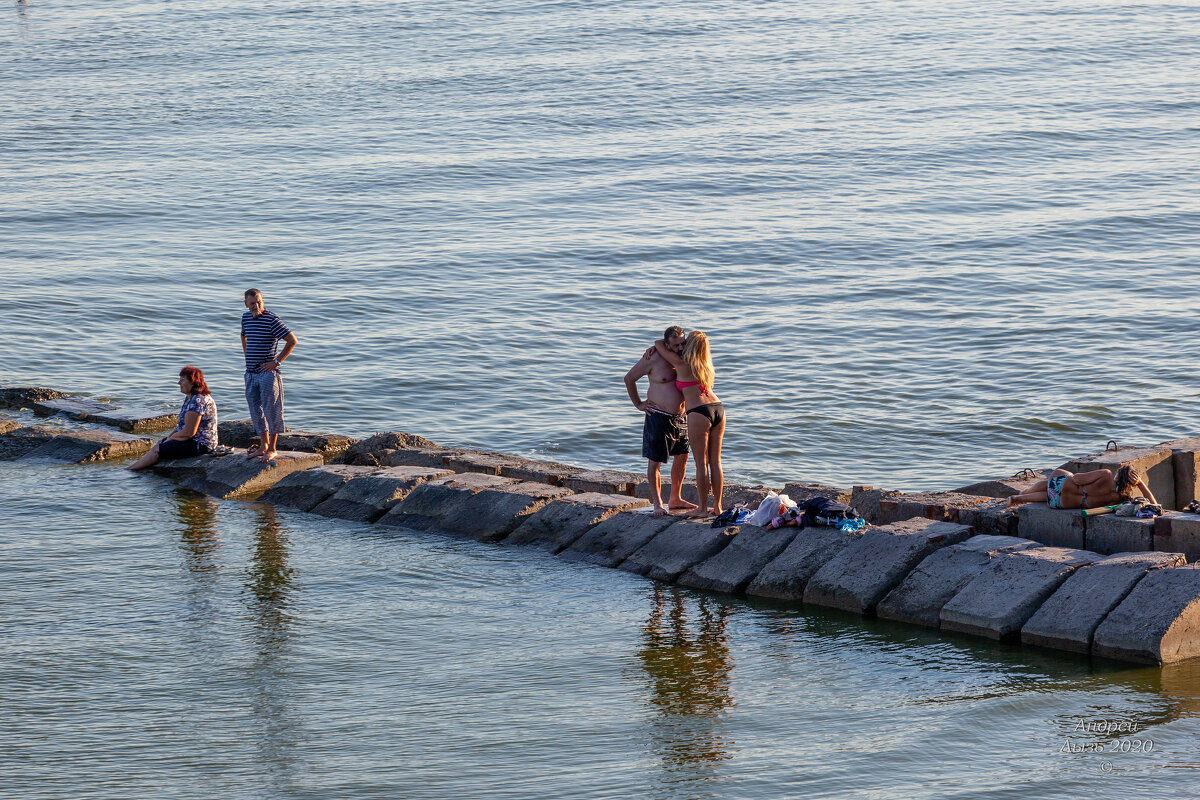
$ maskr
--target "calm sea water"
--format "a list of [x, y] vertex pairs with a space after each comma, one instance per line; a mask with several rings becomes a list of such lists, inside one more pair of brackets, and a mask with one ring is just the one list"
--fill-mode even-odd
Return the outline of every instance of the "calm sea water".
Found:
[[[0, 384], [32, 383], [171, 407], [181, 364], [204, 368], [225, 418], [243, 417], [237, 328], [243, 289], [257, 285], [302, 341], [286, 370], [290, 425], [358, 434], [404, 429], [436, 441], [639, 470], [640, 421], [620, 379], [657, 333], [673, 322], [709, 332], [729, 420], [724, 459], [731, 480], [942, 489], [1094, 451], [1110, 438], [1133, 445], [1198, 433], [1194, 264], [1200, 254], [1199, 10], [1194, 4], [1116, 3], [549, 2], [34, 2], [0, 14]], [[803, 797], [1063, 796], [1156, 780], [1180, 796], [1194, 774], [1196, 678], [1186, 670], [1117, 670], [819, 614], [747, 606], [517, 551], [416, 535], [399, 537], [234, 503], [205, 504], [106, 468], [2, 467], [2, 776], [14, 796]], [[1150, 726], [1157, 750], [1111, 761], [1057, 750], [1076, 721], [1119, 716]]]

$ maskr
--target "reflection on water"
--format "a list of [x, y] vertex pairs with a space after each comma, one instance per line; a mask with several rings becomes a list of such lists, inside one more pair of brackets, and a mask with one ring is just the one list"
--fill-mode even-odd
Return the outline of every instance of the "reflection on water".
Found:
[[712, 598], [701, 596], [692, 598], [693, 618], [689, 620], [688, 597], [678, 588], [655, 583], [652, 593], [652, 610], [642, 632], [644, 645], [638, 654], [643, 668], [650, 681], [650, 703], [657, 712], [651, 728], [652, 746], [661, 756], [665, 769], [670, 773], [686, 773], [690, 780], [705, 776], [696, 774], [696, 766], [719, 764], [731, 758], [730, 747], [734, 744], [724, 737], [722, 730], [723, 714], [732, 706], [731, 675], [734, 664], [728, 644], [726, 629], [731, 609], [725, 604]]
[[183, 489], [177, 489], [173, 496], [174, 512], [180, 523], [181, 541], [186, 567], [193, 576], [203, 579], [219, 567], [216, 557], [221, 544], [217, 522], [218, 502], [212, 498]]
[[258, 518], [251, 547], [251, 555], [246, 584], [252, 598], [251, 606], [257, 615], [260, 627], [273, 631], [283, 629], [286, 625], [285, 609], [290, 593], [290, 578], [293, 572], [288, 563], [288, 537], [278, 520], [276, 510], [271, 506], [262, 504], [254, 508]]
[[253, 658], [248, 675], [251, 711], [258, 726], [257, 746], [262, 763], [280, 790], [290, 786], [296, 760], [294, 753], [301, 724], [292, 706], [294, 681], [289, 668], [292, 620], [287, 607], [291, 596], [293, 571], [289, 564], [289, 537], [272, 506], [259, 504], [254, 507], [256, 518], [245, 580], [246, 598], [253, 626]]

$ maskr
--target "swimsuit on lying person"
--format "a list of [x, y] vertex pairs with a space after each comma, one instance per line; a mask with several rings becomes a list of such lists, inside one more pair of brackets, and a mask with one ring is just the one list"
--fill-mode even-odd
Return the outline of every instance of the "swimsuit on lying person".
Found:
[[1047, 502], [1050, 507], [1059, 509], [1063, 508], [1061, 498], [1063, 484], [1068, 476], [1064, 475], [1058, 475], [1047, 480]]

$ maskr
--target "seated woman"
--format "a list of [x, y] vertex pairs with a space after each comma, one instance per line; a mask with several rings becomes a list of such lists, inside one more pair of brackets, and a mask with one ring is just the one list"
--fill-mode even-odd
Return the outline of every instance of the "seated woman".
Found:
[[126, 469], [134, 470], [146, 468], [161, 460], [191, 457], [211, 452], [217, 445], [217, 408], [200, 369], [190, 365], [184, 367], [179, 374], [179, 389], [186, 397], [179, 414], [177, 428]]
[[1092, 509], [1117, 504], [1138, 493], [1151, 503], [1157, 503], [1142, 474], [1129, 466], [1122, 466], [1115, 475], [1105, 468], [1077, 474], [1060, 469], [1054, 470], [1047, 480], [1040, 481], [1024, 492], [1008, 498], [1008, 508], [1030, 502], [1046, 502], [1051, 508], [1070, 509]]
[[[696, 330], [690, 333], [685, 342], [682, 356], [672, 351], [661, 338], [654, 345], [660, 355], [676, 369], [676, 386], [684, 396], [688, 429], [688, 438], [695, 465], [699, 506], [686, 515], [699, 517], [722, 514], [723, 473], [721, 462], [721, 450], [725, 425], [725, 413], [723, 405], [713, 391], [715, 373], [706, 333]], [[708, 506], [708, 493], [712, 491], [712, 506]]]

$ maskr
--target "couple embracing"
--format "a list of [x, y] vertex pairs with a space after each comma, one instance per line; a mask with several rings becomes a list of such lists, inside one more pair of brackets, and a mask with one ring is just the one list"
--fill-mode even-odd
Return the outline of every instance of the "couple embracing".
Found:
[[[720, 459], [725, 422], [724, 407], [713, 391], [715, 373], [705, 332], [695, 330], [688, 335], [678, 326], [671, 326], [624, 377], [631, 401], [645, 416], [643, 431], [643, 455], [648, 461], [647, 473], [655, 515], [667, 514], [671, 510], [685, 510], [689, 516], [719, 515], [722, 511], [723, 474]], [[695, 463], [699, 505], [685, 501], [681, 496], [689, 446]], [[672, 460], [669, 502], [664, 508], [660, 493], [660, 465]], [[648, 376], [649, 386], [644, 402], [639, 396], [637, 381]], [[713, 499], [710, 507], [708, 500], [710, 491]]]

